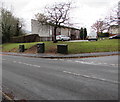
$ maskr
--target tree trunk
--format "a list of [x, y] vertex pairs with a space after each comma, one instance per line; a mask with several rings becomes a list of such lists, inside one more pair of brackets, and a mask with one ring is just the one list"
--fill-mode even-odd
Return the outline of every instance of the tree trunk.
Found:
[[54, 30], [53, 41], [53, 43], [57, 43], [56, 37], [56, 33], [57, 27], [55, 25]]

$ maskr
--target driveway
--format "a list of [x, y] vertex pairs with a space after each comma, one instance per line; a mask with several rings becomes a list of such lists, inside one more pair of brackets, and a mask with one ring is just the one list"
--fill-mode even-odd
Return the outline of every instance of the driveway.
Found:
[[87, 42], [89, 40], [69, 40], [71, 41], [66, 41], [69, 42]]

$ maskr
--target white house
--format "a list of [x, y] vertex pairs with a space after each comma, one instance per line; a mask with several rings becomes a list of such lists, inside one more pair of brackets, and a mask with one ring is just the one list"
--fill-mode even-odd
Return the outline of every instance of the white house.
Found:
[[108, 28], [110, 29], [108, 30], [110, 35], [115, 35], [120, 34], [120, 26], [118, 25], [112, 25]]
[[[33, 20], [32, 18], [31, 23], [31, 28], [32, 34], [38, 34], [40, 37], [40, 41], [51, 41], [54, 33], [54, 26], [50, 24], [42, 24], [37, 21], [38, 20]], [[72, 40], [76, 39], [80, 39], [80, 30], [76, 28], [64, 26], [59, 26], [61, 27], [57, 28], [56, 34], [59, 35], [65, 35], [71, 37], [71, 39], [74, 39]]]

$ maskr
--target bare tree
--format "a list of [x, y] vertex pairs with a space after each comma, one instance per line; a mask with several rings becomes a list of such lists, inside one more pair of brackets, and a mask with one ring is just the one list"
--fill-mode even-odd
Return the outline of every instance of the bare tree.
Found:
[[112, 8], [107, 16], [106, 16], [104, 21], [108, 23], [109, 25], [116, 24], [118, 23], [119, 17], [118, 16], [120, 15], [118, 15], [120, 11], [119, 10], [117, 5], [114, 5], [116, 6]]
[[[118, 13], [117, 11], [118, 19], [118, 25], [120, 26], [120, 0], [118, 3]], [[119, 28], [120, 31], [120, 27]]]
[[47, 16], [45, 16], [45, 15], [41, 13], [37, 13], [35, 16], [39, 23], [44, 24], [46, 24], [48, 20]]
[[97, 33], [97, 34], [101, 33], [105, 30], [109, 30], [108, 29], [110, 26], [111, 25], [119, 23], [120, 17], [119, 18], [120, 10], [119, 6], [120, 2], [119, 1], [118, 6], [114, 5], [116, 6], [108, 12], [110, 13], [103, 19], [105, 20], [98, 20], [91, 26], [93, 30], [94, 29]]
[[103, 31], [108, 29], [109, 25], [108, 23], [102, 20], [98, 20], [90, 27], [97, 32], [97, 34], [104, 32]]
[[58, 27], [62, 24], [68, 24], [69, 19], [69, 15], [71, 8], [71, 4], [73, 3], [70, 2], [68, 3], [55, 3], [54, 5], [47, 7], [45, 7], [45, 13], [47, 14], [43, 15], [45, 14], [39, 14], [39, 12], [36, 16], [37, 20], [41, 23], [48, 22], [46, 23], [51, 23], [54, 27], [53, 42], [56, 43], [57, 42], [56, 39], [56, 31]]

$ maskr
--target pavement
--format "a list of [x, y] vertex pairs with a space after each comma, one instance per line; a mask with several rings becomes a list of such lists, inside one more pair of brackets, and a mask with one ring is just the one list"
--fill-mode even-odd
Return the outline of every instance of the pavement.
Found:
[[30, 57], [43, 58], [78, 58], [91, 57], [104, 56], [117, 55], [119, 55], [120, 53], [118, 52], [104, 52], [90, 53], [76, 54], [50, 54], [42, 53], [32, 54], [18, 53], [4, 52], [0, 52], [0, 54], [10, 55], [21, 56]]

